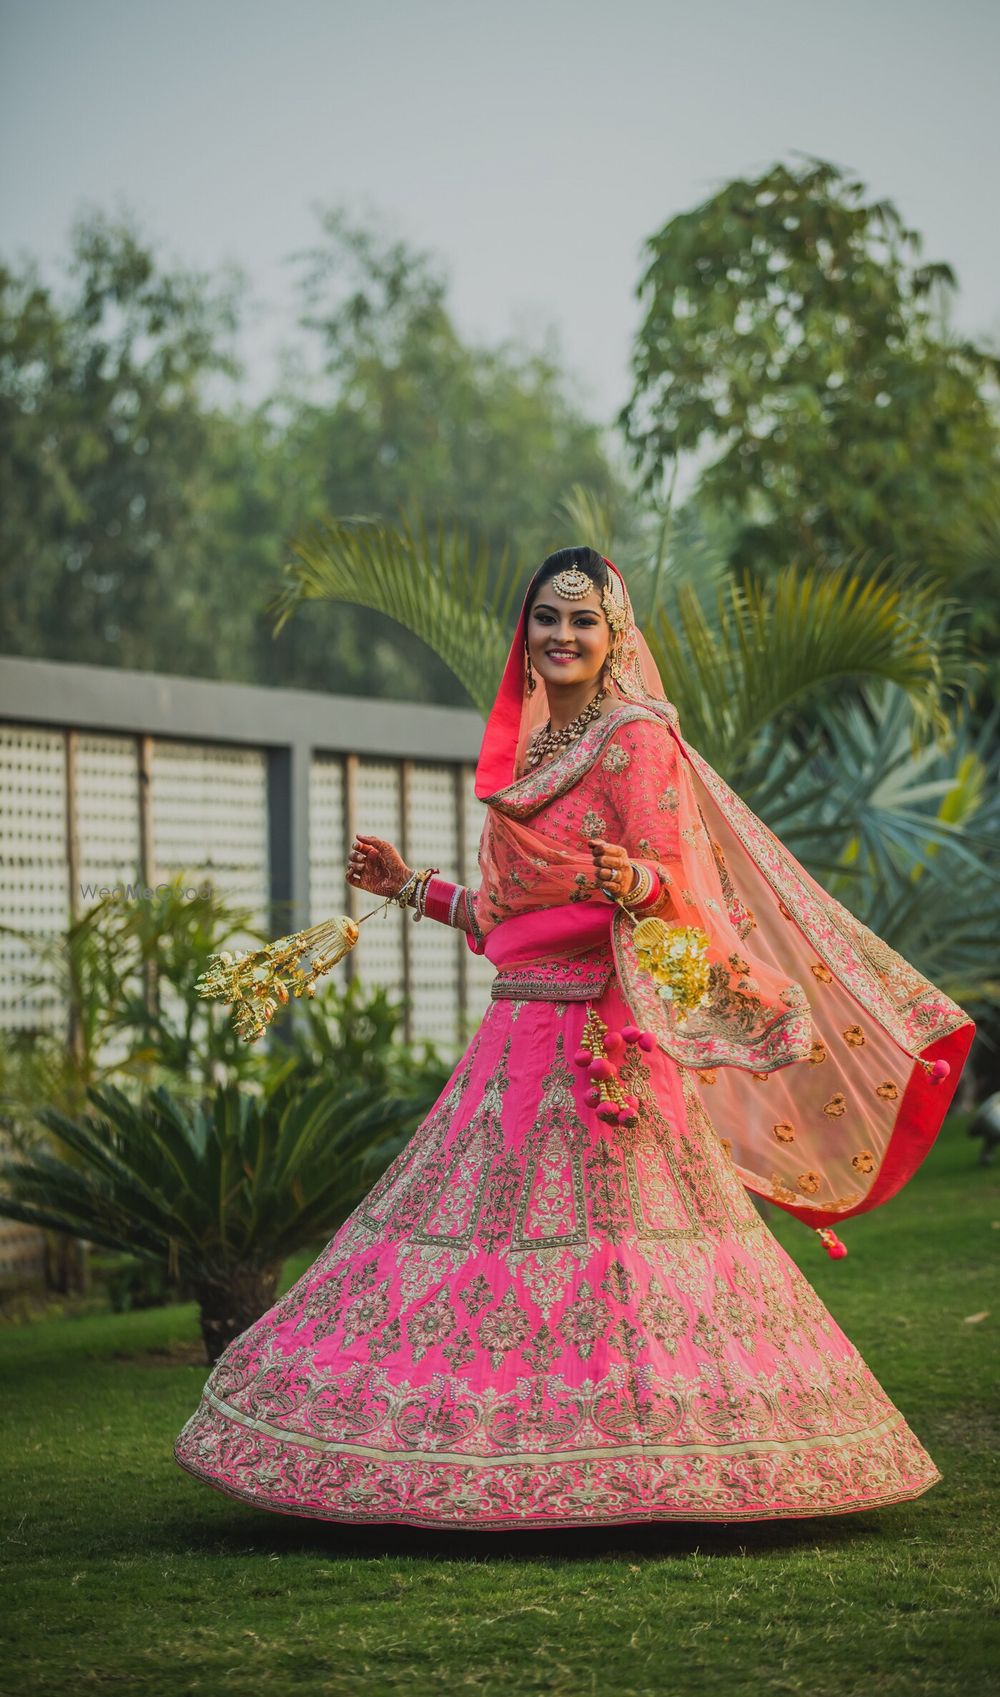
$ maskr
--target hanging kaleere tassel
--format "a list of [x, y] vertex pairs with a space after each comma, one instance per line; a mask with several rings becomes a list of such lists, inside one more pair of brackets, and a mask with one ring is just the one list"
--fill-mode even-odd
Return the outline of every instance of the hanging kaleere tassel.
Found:
[[195, 982], [200, 998], [218, 1000], [233, 1010], [232, 1017], [237, 1034], [248, 1044], [257, 1040], [267, 1028], [279, 1006], [288, 1003], [290, 997], [315, 997], [317, 979], [332, 969], [358, 943], [360, 924], [399, 899], [393, 895], [356, 921], [346, 916], [331, 918], [317, 925], [279, 939], [262, 948], [237, 955], [225, 952], [210, 956], [208, 967]]
[[709, 939], [701, 928], [693, 926], [671, 926], [659, 918], [637, 918], [630, 913], [634, 926], [633, 939], [640, 970], [655, 982], [659, 997], [673, 1007], [679, 1022], [707, 1001], [710, 993], [710, 971], [707, 955]]

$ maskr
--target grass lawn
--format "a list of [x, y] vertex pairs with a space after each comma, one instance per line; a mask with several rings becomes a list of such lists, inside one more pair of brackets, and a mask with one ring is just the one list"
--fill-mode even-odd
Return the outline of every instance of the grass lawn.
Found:
[[[272, 1515], [232, 1501], [181, 1472], [170, 1455], [172, 1440], [196, 1404], [208, 1369], [156, 1355], [198, 1337], [194, 1306], [1, 1326], [4, 1616], [10, 1640], [0, 1659], [0, 1691], [42, 1697], [50, 1693], [358, 1693], [470, 1692], [491, 1694], [809, 1693], [816, 1697], [985, 1693], [996, 1688], [998, 1446], [996, 1253], [1000, 1245], [1000, 1168], [979, 1168], [961, 1116], [952, 1117], [910, 1187], [882, 1209], [843, 1227], [849, 1258], [833, 1263], [812, 1232], [774, 1212], [774, 1229], [937, 1462], [944, 1479], [916, 1501], [865, 1514], [740, 1526], [666, 1524], [609, 1530], [448, 1534], [387, 1526], [359, 1528]], [[287, 1265], [285, 1286], [313, 1256]]]

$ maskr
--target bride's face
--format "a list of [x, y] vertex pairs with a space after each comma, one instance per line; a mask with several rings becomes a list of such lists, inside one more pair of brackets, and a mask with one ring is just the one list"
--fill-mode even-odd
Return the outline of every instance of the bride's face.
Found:
[[611, 633], [596, 586], [584, 598], [571, 600], [561, 596], [554, 590], [551, 578], [538, 589], [526, 623], [529, 657], [536, 673], [546, 684], [581, 683], [598, 679], [608, 653]]

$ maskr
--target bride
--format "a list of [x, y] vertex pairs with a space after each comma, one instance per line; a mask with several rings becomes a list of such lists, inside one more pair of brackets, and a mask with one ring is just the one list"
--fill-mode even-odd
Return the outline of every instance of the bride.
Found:
[[[351, 884], [457, 928], [497, 968], [487, 1012], [431, 1112], [308, 1271], [218, 1359], [173, 1452], [194, 1477], [260, 1508], [336, 1521], [495, 1529], [676, 1520], [739, 1521], [842, 1514], [915, 1498], [941, 1478], [934, 1462], [753, 1204], [761, 1195], [814, 1228], [831, 1255], [847, 1253], [832, 1226], [890, 1198], [921, 1162], [942, 1123], [975, 1031], [967, 1014], [833, 899], [684, 739], [616, 567], [589, 548], [564, 548], [543, 561], [528, 586], [477, 764], [476, 792], [487, 805], [476, 889], [406, 865], [390, 843], [361, 833], [346, 871]], [[645, 915], [704, 932], [710, 980], [705, 1002], [680, 1019], [642, 967], [634, 926]]]

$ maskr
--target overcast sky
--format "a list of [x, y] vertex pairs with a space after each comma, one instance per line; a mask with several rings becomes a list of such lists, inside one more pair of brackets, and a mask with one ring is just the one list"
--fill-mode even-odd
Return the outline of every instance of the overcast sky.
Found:
[[273, 348], [294, 336], [289, 254], [316, 239], [315, 205], [339, 204], [438, 256], [450, 280], [450, 302], [463, 334], [492, 341], [519, 330], [537, 340], [551, 323], [592, 415], [609, 420], [628, 395], [628, 347], [640, 314], [635, 295], [644, 238], [732, 177], [816, 154], [857, 174], [925, 235], [924, 258], [948, 260], [959, 274], [956, 325], [1000, 345], [1000, 157], [995, 76], [1000, 57], [1000, 7], [995, 0], [696, 0], [491, 0], [73, 0], [0, 0], [0, 250], [8, 260], [28, 251], [48, 263], [64, 250], [72, 217], [87, 206], [134, 210], [165, 259], [207, 269], [233, 259], [248, 269], [261, 311], [242, 348], [253, 373], [247, 394], [263, 393], [274, 374]]

